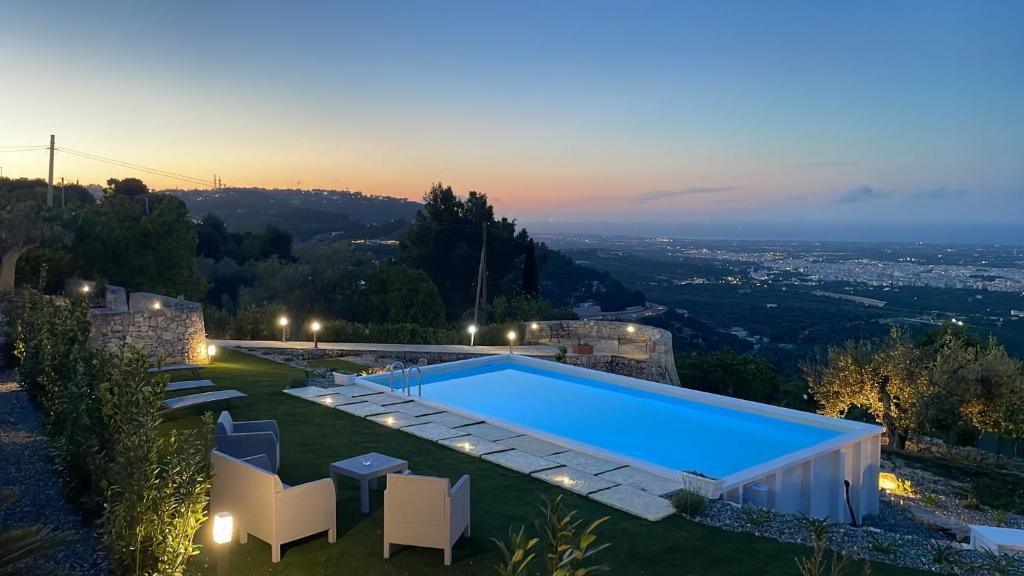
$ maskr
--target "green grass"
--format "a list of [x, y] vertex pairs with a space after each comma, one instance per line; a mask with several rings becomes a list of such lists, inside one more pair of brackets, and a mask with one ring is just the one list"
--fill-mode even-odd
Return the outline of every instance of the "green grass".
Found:
[[319, 359], [306, 361], [310, 367], [327, 368], [348, 372], [359, 373], [369, 368], [368, 366], [342, 359], [334, 358], [329, 359]]
[[[341, 481], [337, 495], [338, 541], [328, 545], [325, 533], [284, 547], [281, 563], [270, 563], [270, 546], [253, 537], [245, 544], [230, 544], [230, 574], [284, 574], [302, 576], [318, 574], [387, 575], [490, 575], [499, 556], [491, 537], [504, 538], [510, 525], [532, 524], [542, 497], [563, 494], [566, 506], [591, 519], [609, 514], [610, 520], [599, 528], [600, 541], [613, 543], [601, 556], [602, 561], [612, 567], [612, 574], [682, 576], [693, 575], [796, 575], [795, 557], [808, 554], [809, 548], [703, 526], [677, 516], [654, 524], [616, 511], [515, 472], [369, 421], [283, 394], [284, 385], [302, 374], [293, 368], [225, 349], [215, 365], [202, 371], [222, 388], [236, 388], [250, 396], [232, 401], [226, 406], [238, 420], [276, 418], [282, 433], [281, 480], [293, 485], [327, 476], [329, 462], [374, 450], [406, 459], [414, 472], [457, 478], [463, 473], [472, 475], [473, 537], [463, 539], [455, 546], [453, 566], [444, 568], [440, 550], [401, 548], [386, 562], [382, 556], [382, 492], [372, 492], [372, 512], [367, 516], [358, 512], [358, 485], [354, 482]], [[208, 529], [199, 535], [204, 548], [191, 565], [199, 574], [216, 574], [216, 564], [208, 544]], [[181, 428], [197, 425], [200, 413], [197, 407], [172, 415], [166, 426]], [[897, 576], [924, 573], [875, 564], [872, 574]]]

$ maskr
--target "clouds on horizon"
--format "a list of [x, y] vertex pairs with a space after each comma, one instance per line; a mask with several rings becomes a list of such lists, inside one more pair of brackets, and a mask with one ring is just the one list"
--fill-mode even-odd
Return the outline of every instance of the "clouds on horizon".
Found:
[[660, 190], [650, 191], [638, 194], [633, 197], [634, 201], [640, 204], [646, 204], [651, 202], [669, 198], [698, 195], [715, 194], [728, 191], [735, 190], [735, 186], [722, 186], [720, 187], [692, 187], [676, 190]]
[[877, 201], [897, 197], [902, 197], [914, 200], [942, 200], [963, 197], [968, 195], [969, 191], [962, 189], [951, 189], [944, 186], [936, 188], [919, 190], [904, 194], [898, 194], [893, 191], [885, 190], [864, 185], [841, 193], [834, 199], [834, 203], [843, 204], [854, 204]]
[[840, 194], [834, 201], [840, 204], [854, 204], [875, 201], [887, 198], [893, 195], [892, 192], [883, 190], [864, 185], [860, 187], [849, 190]]

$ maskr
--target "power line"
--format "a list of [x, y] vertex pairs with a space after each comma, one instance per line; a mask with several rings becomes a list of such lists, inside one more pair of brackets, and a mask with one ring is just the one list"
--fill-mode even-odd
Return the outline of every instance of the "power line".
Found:
[[139, 164], [81, 151], [60, 146], [57, 150], [79, 157], [124, 168], [127, 168], [151, 174], [179, 180], [200, 185], [213, 187], [212, 181], [173, 172], [145, 166]]

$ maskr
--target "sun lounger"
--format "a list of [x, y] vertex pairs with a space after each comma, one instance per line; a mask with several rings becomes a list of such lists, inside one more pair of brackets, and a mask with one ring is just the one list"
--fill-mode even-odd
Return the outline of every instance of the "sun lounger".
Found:
[[165, 391], [169, 392], [193, 389], [209, 387], [213, 387], [215, 385], [212, 380], [206, 379], [201, 379], [199, 380], [190, 380], [174, 382], [170, 383], [165, 389]]
[[225, 390], [206, 392], [173, 398], [164, 400], [162, 404], [166, 410], [173, 410], [213, 402], [248, 396], [240, 391], [232, 390]]
[[148, 369], [147, 372], [151, 374], [155, 374], [176, 372], [189, 371], [193, 377], [197, 379], [199, 378], [199, 370], [204, 367], [201, 365], [189, 364], [172, 364], [155, 367]]

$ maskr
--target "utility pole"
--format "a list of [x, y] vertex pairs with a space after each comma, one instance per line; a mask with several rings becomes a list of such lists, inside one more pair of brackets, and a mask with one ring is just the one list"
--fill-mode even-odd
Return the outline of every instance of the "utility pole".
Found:
[[49, 166], [47, 192], [47, 207], [53, 207], [54, 200], [53, 183], [54, 150], [55, 139], [55, 135], [51, 134], [50, 136], [49, 155]]
[[486, 266], [487, 234], [487, 221], [482, 223], [482, 247], [478, 273], [476, 299], [474, 310], [474, 325], [479, 327], [486, 322], [486, 312], [481, 307], [481, 300], [483, 301], [483, 305], [486, 306], [486, 275], [487, 277]]
[[60, 187], [61, 195], [61, 207], [62, 209], [66, 207], [66, 202], [64, 186], [64, 179], [65, 178], [61, 177]]

